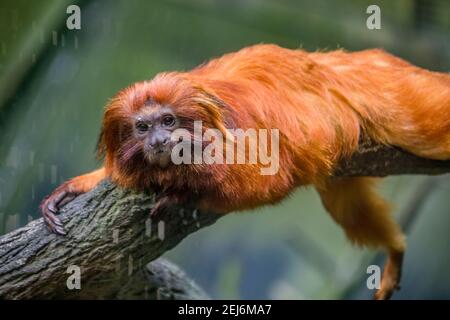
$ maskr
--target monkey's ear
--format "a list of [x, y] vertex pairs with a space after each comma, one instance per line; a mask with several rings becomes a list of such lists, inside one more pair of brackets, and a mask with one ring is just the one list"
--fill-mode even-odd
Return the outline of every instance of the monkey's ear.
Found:
[[229, 130], [227, 128], [227, 124], [228, 126], [232, 125], [231, 114], [232, 109], [228, 106], [229, 105], [217, 96], [200, 87], [197, 87], [199, 94], [195, 99], [196, 102], [203, 107], [206, 112], [207, 112], [214, 127], [220, 131], [227, 140], [233, 137]]

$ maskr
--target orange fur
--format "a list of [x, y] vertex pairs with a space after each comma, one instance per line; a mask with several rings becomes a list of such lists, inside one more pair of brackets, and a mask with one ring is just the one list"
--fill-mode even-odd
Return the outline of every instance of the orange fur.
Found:
[[[119, 92], [106, 108], [99, 150], [105, 155], [104, 173], [74, 178], [87, 182], [80, 185], [93, 186], [106, 175], [120, 185], [141, 190], [155, 186], [170, 190], [175, 199], [186, 193], [198, 200], [198, 208], [226, 213], [277, 203], [299, 186], [313, 184], [318, 189], [325, 206], [332, 216], [344, 229], [349, 238], [358, 244], [385, 247], [391, 255], [378, 298], [388, 298], [399, 281], [401, 258], [405, 245], [403, 234], [389, 215], [389, 206], [372, 191], [372, 178], [351, 178], [332, 180], [333, 170], [340, 159], [349, 157], [357, 149], [360, 136], [364, 134], [380, 143], [396, 145], [420, 156], [436, 159], [450, 159], [450, 116], [450, 75], [428, 71], [412, 65], [381, 50], [369, 50], [352, 53], [341, 51], [308, 53], [302, 50], [291, 50], [272, 45], [255, 45], [223, 56], [188, 72], [159, 73], [153, 80], [137, 83]], [[280, 129], [279, 172], [275, 175], [260, 175], [261, 164], [221, 165], [191, 164], [164, 168], [150, 167], [136, 154], [132, 157], [127, 156], [133, 142], [131, 137], [132, 117], [148, 101], [161, 105], [171, 105], [180, 118], [192, 120], [202, 120], [206, 128], [218, 128], [223, 132], [230, 128]]]
[[98, 184], [102, 180], [106, 177], [104, 167], [99, 169], [91, 172], [74, 178], [68, 181], [64, 184], [62, 186], [71, 192], [82, 193], [88, 192]]

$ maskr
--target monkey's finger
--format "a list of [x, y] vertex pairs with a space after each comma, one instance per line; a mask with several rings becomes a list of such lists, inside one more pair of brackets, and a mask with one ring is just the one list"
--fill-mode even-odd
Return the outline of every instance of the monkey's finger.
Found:
[[55, 226], [55, 231], [57, 232], [54, 232], [60, 235], [64, 235], [63, 236], [67, 234], [64, 228], [65, 227]]
[[50, 213], [55, 214], [58, 212], [58, 208], [57, 207], [53, 201], [49, 201], [47, 205], [46, 206], [46, 211], [47, 209]]
[[55, 215], [56, 211], [54, 207], [54, 206], [49, 205], [49, 206], [47, 209], [48, 213], [47, 211], [44, 215], [47, 219], [48, 220], [53, 224], [58, 226], [62, 226], [63, 225], [60, 219]]
[[52, 213], [56, 214], [61, 207], [68, 202], [72, 200], [75, 196], [65, 191], [62, 191], [62, 192], [49, 199], [47, 202], [47, 207]]
[[70, 193], [64, 191], [55, 197], [51, 199], [50, 200], [47, 205], [48, 210], [54, 214], [56, 214], [59, 210], [62, 207], [66, 204], [73, 200], [77, 195], [78, 194]]
[[[49, 219], [50, 220], [46, 220], [46, 224], [52, 233], [58, 234], [61, 235], [66, 235], [66, 233], [64, 228], [62, 225], [58, 225], [54, 223], [54, 222]], [[55, 217], [58, 221], [59, 219]]]
[[59, 218], [55, 216], [52, 212], [47, 209], [44, 209], [42, 213], [43, 213], [44, 222], [45, 222], [50, 231], [56, 234], [64, 235], [66, 234], [62, 223]]
[[44, 218], [45, 223], [47, 227], [50, 231], [50, 232], [55, 233], [57, 233], [56, 229], [56, 225], [49, 219], [47, 220]]
[[60, 208], [64, 206], [68, 203], [72, 201], [72, 200], [76, 198], [77, 195], [72, 193], [68, 193], [58, 204], [58, 208]]
[[51, 201], [54, 205], [56, 208], [60, 207], [60, 203], [68, 194], [68, 192], [66, 191], [61, 191], [52, 197]]
[[51, 223], [55, 225], [62, 226], [62, 222], [61, 221], [54, 213], [56, 212], [54, 208], [55, 207], [50, 204], [48, 206], [44, 207], [42, 212], [45, 221]]
[[155, 207], [151, 209], [150, 212], [150, 216], [152, 217], [156, 217], [158, 214], [158, 209]]
[[151, 217], [154, 218], [159, 217], [163, 215], [165, 211], [165, 207], [157, 204], [156, 206], [151, 209], [150, 214]]
[[46, 200], [41, 207], [42, 214], [45, 222], [50, 231], [56, 234], [62, 235], [66, 235], [63, 224], [59, 218], [55, 215], [57, 214], [60, 205], [66, 203], [71, 200], [72, 200], [74, 196], [66, 191], [62, 191], [55, 194]]

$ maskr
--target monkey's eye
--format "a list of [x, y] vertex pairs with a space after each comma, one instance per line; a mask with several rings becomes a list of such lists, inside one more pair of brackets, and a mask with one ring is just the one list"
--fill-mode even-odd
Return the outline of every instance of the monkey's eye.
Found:
[[139, 133], [143, 133], [147, 131], [149, 127], [147, 124], [141, 121], [138, 121], [135, 125], [137, 130], [138, 130]]
[[174, 125], [175, 123], [175, 118], [173, 116], [169, 115], [164, 117], [162, 123], [163, 121], [163, 125], [169, 127]]

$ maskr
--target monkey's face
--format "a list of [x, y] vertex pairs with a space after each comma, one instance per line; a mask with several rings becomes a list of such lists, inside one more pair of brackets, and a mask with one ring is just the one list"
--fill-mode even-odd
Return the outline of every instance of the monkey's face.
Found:
[[[123, 176], [133, 177], [148, 169], [148, 165], [168, 169], [173, 164], [179, 164], [178, 160], [182, 158], [183, 169], [190, 167], [193, 162], [184, 160], [192, 158], [198, 146], [204, 147], [203, 139], [196, 133], [196, 124], [200, 121], [202, 130], [209, 128], [218, 129], [222, 132], [226, 131], [225, 111], [226, 105], [212, 94], [175, 74], [160, 76], [149, 82], [140, 82], [122, 90], [112, 100], [105, 111], [99, 143], [99, 154], [105, 153], [107, 161], [116, 166]], [[172, 162], [172, 152], [176, 148], [177, 163]], [[195, 170], [200, 170], [196, 165]]]
[[179, 122], [172, 108], [168, 106], [164, 106], [157, 104], [147, 104], [137, 112], [134, 118], [133, 131], [134, 136], [140, 143], [145, 158], [150, 164], [159, 166], [163, 168], [167, 166], [171, 160], [171, 153], [173, 146], [173, 141], [171, 141], [172, 132], [179, 127]]

